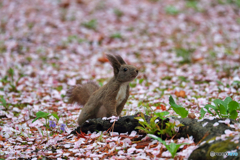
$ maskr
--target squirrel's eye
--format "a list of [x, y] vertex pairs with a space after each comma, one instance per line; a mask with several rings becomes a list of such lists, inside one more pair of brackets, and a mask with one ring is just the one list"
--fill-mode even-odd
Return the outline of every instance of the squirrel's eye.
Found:
[[126, 72], [128, 69], [126, 68], [122, 69]]

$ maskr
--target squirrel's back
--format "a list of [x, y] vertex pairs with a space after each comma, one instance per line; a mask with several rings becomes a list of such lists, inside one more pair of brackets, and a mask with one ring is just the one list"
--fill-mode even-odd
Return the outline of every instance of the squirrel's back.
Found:
[[77, 85], [73, 87], [67, 91], [67, 97], [69, 97], [69, 103], [74, 103], [76, 102], [81, 105], [85, 105], [92, 93], [99, 89], [99, 86], [95, 83], [91, 81], [89, 82], [88, 82], [82, 85]]

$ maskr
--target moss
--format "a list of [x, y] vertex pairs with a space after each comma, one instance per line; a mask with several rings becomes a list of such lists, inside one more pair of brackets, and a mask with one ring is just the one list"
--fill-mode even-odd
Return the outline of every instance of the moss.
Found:
[[210, 146], [206, 155], [207, 157], [207, 159], [211, 159], [216, 160], [220, 157], [217, 156], [211, 157], [210, 154], [211, 151], [218, 152], [224, 152], [232, 150], [237, 147], [237, 144], [233, 142], [231, 142], [231, 139], [229, 139], [225, 141], [219, 141], [214, 144], [213, 144]]

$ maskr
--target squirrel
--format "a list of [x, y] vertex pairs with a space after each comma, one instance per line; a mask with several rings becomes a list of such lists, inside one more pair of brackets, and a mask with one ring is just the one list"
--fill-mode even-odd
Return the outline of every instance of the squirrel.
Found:
[[128, 99], [129, 95], [129, 83], [135, 79], [138, 74], [138, 69], [131, 65], [127, 65], [120, 55], [114, 55], [106, 54], [107, 58], [111, 64], [113, 68], [114, 76], [104, 86], [100, 87], [95, 83], [91, 81], [86, 83], [82, 85], [77, 85], [71, 88], [67, 92], [67, 97], [69, 98], [69, 102], [72, 103], [76, 102], [79, 104], [84, 106], [82, 110], [79, 115], [77, 122], [79, 126], [89, 119], [107, 117], [116, 116], [120, 116], [124, 106]]

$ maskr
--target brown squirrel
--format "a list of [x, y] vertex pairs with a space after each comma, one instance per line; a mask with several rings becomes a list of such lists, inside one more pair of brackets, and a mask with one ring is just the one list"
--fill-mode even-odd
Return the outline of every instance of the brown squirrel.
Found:
[[79, 104], [84, 106], [79, 116], [77, 121], [79, 126], [89, 119], [96, 118], [108, 117], [113, 116], [120, 116], [124, 106], [129, 96], [129, 83], [137, 77], [139, 71], [135, 67], [131, 65], [127, 65], [120, 55], [111, 55], [107, 54], [107, 58], [110, 62], [113, 68], [114, 73], [114, 77], [110, 79], [108, 83], [101, 87], [99, 87], [96, 83], [92, 82], [88, 82], [82, 85], [77, 85], [67, 91], [67, 95], [69, 98], [69, 102], [72, 103], [76, 102]]

